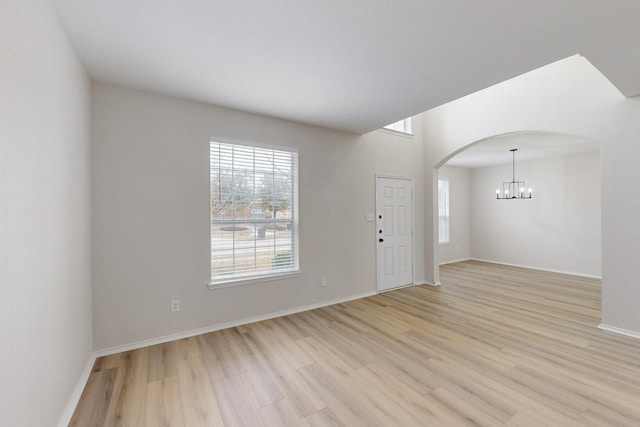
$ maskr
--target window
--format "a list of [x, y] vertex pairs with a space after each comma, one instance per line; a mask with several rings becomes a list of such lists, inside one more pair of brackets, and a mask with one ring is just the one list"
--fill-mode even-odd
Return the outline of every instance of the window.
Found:
[[395, 131], [410, 134], [412, 133], [411, 122], [411, 117], [404, 119], [386, 126], [384, 126], [384, 129], [394, 130]]
[[211, 284], [299, 271], [298, 251], [298, 157], [296, 152], [211, 141], [210, 146], [210, 212], [211, 234]]
[[439, 243], [441, 244], [450, 242], [450, 223], [449, 200], [449, 182], [445, 180], [438, 180], [438, 207], [439, 229]]

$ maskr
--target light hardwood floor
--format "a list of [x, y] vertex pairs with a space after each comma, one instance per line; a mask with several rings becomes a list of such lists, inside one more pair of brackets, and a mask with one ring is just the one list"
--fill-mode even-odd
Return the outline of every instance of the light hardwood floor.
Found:
[[597, 329], [600, 319], [600, 286], [597, 280], [477, 262], [464, 262], [441, 267], [441, 287], [410, 287], [350, 302], [110, 356], [98, 359], [70, 425], [76, 426], [415, 426], [640, 426], [640, 341]]

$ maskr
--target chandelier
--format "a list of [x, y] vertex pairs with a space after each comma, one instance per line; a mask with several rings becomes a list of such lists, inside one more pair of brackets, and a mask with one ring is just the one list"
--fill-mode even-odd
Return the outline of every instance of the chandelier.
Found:
[[498, 188], [496, 191], [496, 197], [498, 200], [517, 199], [532, 199], [532, 189], [530, 188], [526, 189], [524, 181], [517, 181], [515, 177], [515, 153], [518, 149], [511, 149], [513, 159], [512, 162], [512, 171], [513, 169], [512, 181], [508, 182], [503, 182], [502, 190]]

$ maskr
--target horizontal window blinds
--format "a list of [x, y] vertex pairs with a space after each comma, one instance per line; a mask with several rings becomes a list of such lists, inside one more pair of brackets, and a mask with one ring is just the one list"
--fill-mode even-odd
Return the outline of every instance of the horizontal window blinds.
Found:
[[449, 243], [450, 237], [449, 238], [450, 230], [450, 218], [449, 195], [449, 181], [443, 180], [438, 180], [438, 205], [439, 227], [439, 243]]
[[275, 274], [298, 270], [298, 196], [297, 192], [298, 170], [298, 158], [296, 152], [211, 141], [210, 146], [210, 202], [211, 236], [211, 282], [232, 280], [240, 278]]

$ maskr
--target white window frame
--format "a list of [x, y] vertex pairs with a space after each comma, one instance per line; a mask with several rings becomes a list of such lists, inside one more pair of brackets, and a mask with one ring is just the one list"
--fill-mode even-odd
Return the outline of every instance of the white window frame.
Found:
[[411, 117], [409, 117], [390, 124], [383, 127], [383, 129], [401, 133], [403, 134], [412, 135], [412, 121]]
[[[207, 286], [211, 289], [255, 283], [300, 274], [299, 259], [298, 182], [298, 153], [294, 149], [218, 139], [212, 139], [210, 143], [210, 182], [211, 186], [210, 215], [210, 242], [211, 280]], [[276, 170], [275, 158], [284, 159], [290, 158], [290, 172], [291, 182], [286, 194], [290, 197], [288, 212], [285, 218], [264, 217], [255, 213], [260, 190], [264, 189], [265, 185], [260, 183], [269, 173], [273, 174]], [[219, 174], [221, 170], [232, 171], [228, 191], [233, 195], [224, 215], [214, 208], [214, 174]], [[239, 207], [234, 203], [237, 186], [234, 180], [239, 172], [252, 174], [251, 184], [243, 189], [253, 203], [249, 202], [249, 206]], [[254, 257], [254, 271], [248, 267], [240, 267], [236, 271], [236, 254], [242, 251], [245, 259]], [[231, 227], [231, 238], [222, 244], [213, 229], [222, 226]], [[265, 252], [272, 255], [273, 266], [258, 268], [258, 252]], [[267, 154], [274, 155], [273, 170], [261, 169], [259, 165], [258, 156], [264, 159]], [[252, 229], [253, 237], [244, 237], [244, 241], [240, 244], [235, 231], [236, 227]], [[222, 267], [220, 259], [214, 261], [215, 257], [225, 253], [232, 258], [231, 267]], [[285, 261], [285, 265], [276, 267], [276, 259], [286, 248], [291, 256]], [[259, 225], [271, 226], [273, 230], [265, 246], [264, 233], [260, 235]], [[283, 230], [283, 226], [290, 231], [290, 238], [281, 239], [276, 237], [277, 229]], [[235, 219], [237, 209], [252, 213], [249, 218], [241, 216]], [[228, 164], [226, 168], [221, 165], [221, 157]], [[220, 270], [224, 272], [216, 275], [216, 263]], [[269, 239], [273, 239], [273, 248], [270, 247]], [[252, 243], [253, 247], [247, 248]]]
[[439, 244], [446, 244], [450, 242], [450, 188], [448, 180], [438, 180], [438, 232]]

